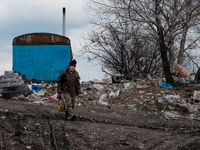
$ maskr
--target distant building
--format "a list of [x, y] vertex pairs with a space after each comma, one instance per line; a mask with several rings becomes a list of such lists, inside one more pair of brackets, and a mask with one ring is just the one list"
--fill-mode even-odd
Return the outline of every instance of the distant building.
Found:
[[31, 33], [29, 34], [25, 34], [14, 38], [13, 41], [13, 66], [11, 70], [20, 72], [22, 74], [26, 75], [27, 78], [31, 78], [35, 79], [36, 82], [44, 81], [45, 82], [53, 82], [57, 81], [58, 76], [61, 70], [65, 69], [67, 68], [69, 63], [72, 59], [72, 52], [69, 38], [59, 35], [47, 33]]

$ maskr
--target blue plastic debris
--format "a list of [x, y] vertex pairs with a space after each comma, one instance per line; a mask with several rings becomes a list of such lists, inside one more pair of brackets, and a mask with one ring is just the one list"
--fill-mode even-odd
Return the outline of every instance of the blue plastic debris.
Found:
[[158, 45], [155, 44], [153, 44], [152, 48], [154, 48]]
[[43, 88], [41, 86], [33, 85], [32, 84], [32, 89], [36, 91], [34, 92], [37, 92], [41, 90]]
[[16, 135], [15, 134], [15, 133], [11, 133], [10, 136]]
[[162, 83], [161, 81], [160, 86], [167, 88], [173, 89], [173, 86], [167, 83], [163, 82]]
[[40, 124], [41, 123], [36, 123], [35, 126], [39, 126]]
[[190, 82], [190, 79], [187, 79], [186, 82]]
[[41, 86], [33, 85], [32, 86], [32, 90], [30, 90], [31, 95], [33, 92], [33, 90], [36, 92], [40, 91], [42, 88]]

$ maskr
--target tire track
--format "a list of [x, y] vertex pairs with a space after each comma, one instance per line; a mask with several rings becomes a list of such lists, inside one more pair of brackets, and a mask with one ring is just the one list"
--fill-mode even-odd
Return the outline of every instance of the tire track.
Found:
[[54, 149], [58, 150], [58, 146], [56, 140], [55, 133], [54, 135], [55, 130], [54, 132], [54, 127], [52, 121], [48, 122], [50, 123], [50, 127], [52, 140], [53, 142], [52, 143], [52, 147], [54, 147]]

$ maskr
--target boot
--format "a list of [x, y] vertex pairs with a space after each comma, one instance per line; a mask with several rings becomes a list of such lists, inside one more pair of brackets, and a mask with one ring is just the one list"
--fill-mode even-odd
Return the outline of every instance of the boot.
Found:
[[66, 110], [65, 116], [65, 120], [70, 120], [68, 119], [69, 115], [68, 110]]
[[73, 114], [72, 107], [70, 106], [67, 107], [66, 116], [66, 120], [71, 120], [73, 116]]
[[77, 119], [79, 117], [77, 115], [73, 115], [71, 119], [71, 121], [73, 121]]

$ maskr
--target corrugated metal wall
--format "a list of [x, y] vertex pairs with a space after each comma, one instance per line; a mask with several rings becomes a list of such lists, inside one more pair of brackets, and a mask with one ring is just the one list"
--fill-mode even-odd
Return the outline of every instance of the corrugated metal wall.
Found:
[[[60, 71], [67, 68], [72, 56], [69, 41], [64, 43], [60, 41], [55, 42], [55, 40], [52, 43], [52, 39], [56, 37], [61, 37], [58, 35], [45, 33], [45, 36], [44, 35], [40, 33], [41, 34], [32, 34], [24, 35], [17, 37], [13, 40], [13, 71], [17, 71], [21, 73], [21, 74], [25, 74], [27, 78], [32, 78], [36, 79], [36, 83], [38, 81], [54, 82], [57, 81]], [[45, 40], [45, 38], [46, 37], [50, 37], [51, 36], [50, 40]], [[38, 38], [42, 39], [43, 40], [38, 40]], [[33, 45], [33, 41], [36, 41]], [[28, 41], [28, 43], [26, 39], [30, 40]], [[53, 38], [51, 37], [54, 36]]]

